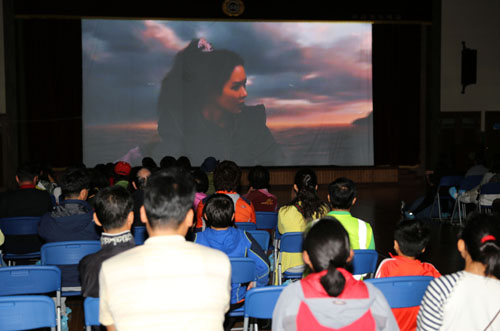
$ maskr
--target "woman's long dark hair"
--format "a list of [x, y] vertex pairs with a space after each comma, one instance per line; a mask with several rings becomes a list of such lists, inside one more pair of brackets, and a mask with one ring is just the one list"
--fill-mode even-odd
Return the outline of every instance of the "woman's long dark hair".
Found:
[[303, 216], [306, 221], [310, 221], [316, 218], [323, 216], [328, 210], [328, 205], [319, 198], [316, 191], [317, 181], [317, 177], [315, 173], [312, 169], [305, 168], [300, 170], [296, 173], [294, 183], [297, 187], [298, 190], [294, 199], [290, 202], [289, 206], [295, 206]]
[[460, 235], [460, 239], [464, 240], [467, 250], [473, 261], [480, 262], [486, 266], [485, 272], [485, 276], [493, 276], [500, 280], [500, 217], [497, 215], [490, 215], [482, 213], [474, 213], [469, 216], [465, 227]]
[[345, 284], [345, 278], [337, 268], [344, 268], [350, 255], [350, 244], [348, 235], [346, 231], [339, 221], [333, 217], [328, 216], [322, 218], [316, 223], [312, 227], [306, 235], [304, 242], [304, 250], [308, 253], [312, 266], [313, 272], [320, 272], [324, 270], [328, 270], [326, 274], [320, 280], [322, 285], [327, 293], [333, 297], [337, 297], [343, 291]]

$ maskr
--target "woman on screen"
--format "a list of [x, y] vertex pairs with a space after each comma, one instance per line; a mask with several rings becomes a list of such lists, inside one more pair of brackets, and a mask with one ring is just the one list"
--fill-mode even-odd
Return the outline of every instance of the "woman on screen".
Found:
[[228, 159], [244, 165], [264, 164], [269, 165], [280, 161], [282, 153], [266, 124], [265, 109], [263, 105], [249, 106], [245, 105], [247, 79], [243, 59], [237, 54], [228, 50], [216, 50], [203, 39], [195, 39], [176, 55], [173, 66], [162, 82], [158, 108], [159, 115], [158, 132], [162, 140], [150, 153], [158, 158], [164, 155], [186, 155], [196, 164], [200, 164], [208, 156], [213, 156], [217, 159]]

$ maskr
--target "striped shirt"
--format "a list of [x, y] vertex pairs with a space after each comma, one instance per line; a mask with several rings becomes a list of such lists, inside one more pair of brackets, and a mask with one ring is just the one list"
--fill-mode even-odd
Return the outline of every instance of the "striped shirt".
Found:
[[[430, 283], [425, 294], [421, 304], [417, 320], [417, 330], [496, 330], [500, 330], [500, 317], [494, 318], [500, 308], [500, 280], [474, 274], [464, 271], [459, 272], [436, 278]], [[486, 329], [488, 324], [493, 321], [493, 323]]]

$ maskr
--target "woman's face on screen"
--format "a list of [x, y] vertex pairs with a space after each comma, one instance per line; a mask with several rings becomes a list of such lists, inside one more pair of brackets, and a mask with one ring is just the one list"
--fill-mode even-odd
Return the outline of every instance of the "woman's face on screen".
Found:
[[244, 67], [241, 65], [237, 65], [234, 69], [228, 81], [224, 84], [221, 95], [216, 98], [216, 102], [218, 106], [227, 111], [233, 113], [239, 113], [247, 95], [246, 85], [247, 79]]

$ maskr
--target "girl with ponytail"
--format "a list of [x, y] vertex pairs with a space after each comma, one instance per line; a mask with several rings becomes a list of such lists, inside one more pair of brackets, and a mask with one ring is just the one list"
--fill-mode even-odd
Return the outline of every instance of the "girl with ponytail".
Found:
[[470, 215], [457, 243], [458, 250], [465, 261], [465, 270], [434, 279], [429, 285], [422, 301], [417, 320], [417, 330], [500, 330], [500, 219], [498, 215], [475, 213]]
[[311, 268], [312, 273], [298, 282], [292, 283], [284, 289], [274, 309], [272, 323], [272, 330], [332, 330], [336, 329], [349, 330], [399, 330], [390, 308], [382, 293], [372, 285], [356, 280], [345, 268], [353, 257], [353, 252], [350, 248], [349, 238], [346, 231], [339, 221], [332, 217], [326, 216], [315, 223], [307, 233], [304, 242], [303, 260]]
[[[292, 193], [293, 197], [291, 202], [279, 209], [278, 218], [278, 231], [282, 234], [289, 232], [304, 232], [310, 222], [323, 216], [329, 211], [328, 205], [320, 199], [317, 193], [318, 184], [316, 175], [314, 171], [305, 167], [296, 173]], [[282, 253], [281, 263], [283, 271], [299, 272], [304, 270], [304, 264], [301, 253]]]

